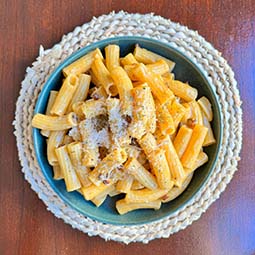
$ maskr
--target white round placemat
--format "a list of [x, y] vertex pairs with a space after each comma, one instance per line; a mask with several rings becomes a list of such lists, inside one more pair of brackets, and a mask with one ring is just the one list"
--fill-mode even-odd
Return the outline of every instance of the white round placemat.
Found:
[[[237, 169], [237, 164], [240, 159], [239, 155], [242, 143], [242, 117], [241, 102], [237, 85], [233, 72], [225, 60], [221, 57], [221, 53], [214, 49], [212, 45], [197, 33], [179, 24], [152, 14], [130, 14], [122, 11], [117, 13], [113, 12], [107, 15], [103, 15], [97, 18], [93, 18], [90, 22], [75, 28], [73, 32], [63, 36], [62, 40], [51, 49], [45, 50], [41, 45], [38, 58], [26, 71], [26, 76], [22, 83], [19, 97], [17, 101], [14, 125], [19, 157], [25, 178], [47, 207], [55, 216], [64, 220], [65, 222], [91, 236], [99, 235], [106, 240], [113, 240], [126, 243], [135, 242], [147, 243], [156, 238], [166, 238], [178, 231], [185, 228], [200, 217], [214, 201], [218, 198], [232, 178], [234, 173]], [[60, 199], [48, 184], [39, 167], [36, 159], [33, 145], [31, 121], [36, 100], [45, 82], [53, 70], [67, 57], [79, 49], [93, 42], [112, 37], [126, 35], [135, 35], [153, 38], [169, 44], [191, 58], [211, 83], [216, 93], [222, 109], [223, 123], [223, 142], [218, 161], [212, 174], [203, 189], [182, 208], [170, 216], [152, 223], [132, 226], [118, 226], [95, 221], [79, 213], [71, 208]]]

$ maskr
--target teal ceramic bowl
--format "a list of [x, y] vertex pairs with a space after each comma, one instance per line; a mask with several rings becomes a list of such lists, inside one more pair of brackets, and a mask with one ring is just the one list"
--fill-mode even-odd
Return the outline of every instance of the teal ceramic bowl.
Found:
[[213, 107], [214, 118], [212, 124], [217, 143], [204, 149], [209, 157], [209, 162], [196, 170], [191, 182], [186, 190], [176, 199], [168, 203], [162, 205], [161, 209], [156, 211], [146, 209], [134, 211], [121, 216], [117, 212], [115, 208], [115, 202], [122, 197], [121, 195], [113, 198], [108, 198], [101, 207], [97, 208], [90, 202], [84, 200], [82, 196], [77, 192], [67, 193], [63, 180], [54, 181], [52, 169], [47, 160], [46, 153], [46, 141], [38, 129], [33, 129], [33, 135], [35, 151], [39, 165], [47, 181], [56, 193], [65, 203], [84, 215], [101, 222], [118, 225], [133, 225], [149, 223], [163, 218], [172, 214], [188, 203], [205, 184], [208, 178], [214, 170], [215, 164], [217, 160], [221, 144], [221, 138], [222, 132], [220, 108], [213, 90], [209, 82], [199, 69], [189, 58], [167, 44], [147, 38], [133, 37], [119, 37], [103, 40], [92, 44], [78, 51], [62, 62], [53, 72], [43, 88], [37, 101], [34, 113], [45, 113], [50, 90], [58, 90], [62, 82], [62, 69], [87, 53], [97, 48], [103, 49], [109, 44], [116, 44], [120, 46], [121, 52], [121, 57], [133, 51], [135, 44], [139, 44], [140, 46], [159, 54], [176, 62], [176, 67], [174, 68], [175, 78], [184, 82], [188, 81], [193, 86], [197, 88], [199, 92], [199, 96], [205, 96], [210, 99]]

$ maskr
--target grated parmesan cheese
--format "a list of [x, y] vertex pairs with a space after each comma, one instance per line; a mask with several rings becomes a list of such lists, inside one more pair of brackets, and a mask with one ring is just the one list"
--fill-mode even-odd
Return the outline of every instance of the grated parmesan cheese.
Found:
[[77, 126], [73, 127], [69, 130], [69, 131], [68, 135], [73, 138], [73, 140], [77, 142], [77, 141], [81, 141], [81, 136]]
[[130, 139], [128, 135], [127, 128], [128, 124], [127, 122], [121, 114], [121, 111], [120, 100], [116, 98], [110, 98], [106, 100], [106, 103], [108, 112], [110, 127], [112, 134], [112, 139], [114, 143], [114, 146], [120, 147], [124, 145], [124, 144], [128, 144], [130, 143]]
[[110, 146], [110, 136], [108, 131], [108, 127], [102, 128], [101, 130], [97, 131], [97, 118], [91, 118], [87, 119], [83, 120], [85, 121], [80, 122], [79, 128], [80, 128], [82, 139], [85, 144], [86, 142], [86, 147], [90, 149], [98, 148], [99, 146], [103, 146], [107, 148], [107, 150]]

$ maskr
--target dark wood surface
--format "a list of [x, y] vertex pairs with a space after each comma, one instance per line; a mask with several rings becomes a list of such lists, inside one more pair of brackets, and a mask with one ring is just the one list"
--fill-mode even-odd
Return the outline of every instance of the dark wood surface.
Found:
[[[255, 128], [255, 60], [255, 0], [201, 0], [197, 1], [185, 0], [171, 1], [163, 0], [147, 1], [143, 0], [139, 1], [132, 0], [126, 1], [101, 0], [79, 1], [46, 1], [0, 0], [0, 107], [1, 113], [0, 160], [1, 164], [0, 179], [0, 254], [6, 255], [17, 254], [112, 254], [169, 254], [234, 255], [255, 254]], [[122, 9], [131, 12], [137, 12], [142, 13], [153, 12], [185, 25], [192, 29], [196, 30], [217, 48], [227, 60], [234, 70], [239, 86], [243, 103], [243, 117], [244, 125], [242, 157], [238, 171], [224, 193], [206, 212], [200, 219], [184, 230], [166, 239], [155, 240], [146, 245], [137, 243], [126, 246], [112, 241], [106, 242], [98, 237], [90, 237], [72, 228], [46, 210], [45, 205], [30, 188], [21, 172], [13, 132], [12, 122], [14, 117], [15, 104], [25, 72], [25, 68], [31, 64], [38, 54], [38, 50], [40, 43], [46, 48], [51, 47], [60, 40], [62, 35], [72, 30], [76, 26], [89, 21], [92, 17], [107, 13], [113, 10], [117, 11]]]

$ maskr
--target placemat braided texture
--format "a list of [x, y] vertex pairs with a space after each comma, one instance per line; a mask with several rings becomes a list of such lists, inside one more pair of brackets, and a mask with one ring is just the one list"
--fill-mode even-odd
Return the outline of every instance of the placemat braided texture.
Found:
[[[19, 157], [26, 180], [30, 183], [32, 188], [55, 216], [64, 220], [65, 222], [91, 236], [99, 235], [106, 240], [113, 240], [126, 243], [135, 242], [147, 243], [156, 238], [166, 238], [178, 231], [185, 228], [200, 217], [203, 212], [217, 199], [224, 190], [236, 171], [242, 142], [242, 111], [240, 107], [241, 103], [236, 81], [233, 72], [225, 60], [221, 57], [221, 53], [216, 50], [197, 33], [181, 25], [153, 14], [142, 15], [138, 14], [130, 14], [122, 11], [118, 13], [113, 12], [107, 15], [103, 15], [79, 27], [75, 28], [73, 32], [63, 36], [62, 40], [51, 49], [45, 51], [41, 45], [38, 57], [31, 67], [26, 68], [26, 76], [22, 84], [17, 104], [14, 125]], [[188, 56], [203, 70], [204, 75], [208, 78], [217, 94], [222, 109], [223, 123], [223, 143], [219, 158], [214, 171], [204, 188], [183, 208], [167, 218], [148, 224], [136, 226], [119, 226], [101, 223], [91, 219], [77, 212], [64, 203], [54, 192], [45, 179], [37, 163], [33, 146], [31, 122], [34, 107], [39, 93], [52, 71], [67, 57], [79, 49], [96, 41], [111, 37], [125, 35], [136, 35], [153, 38], [168, 43]]]

